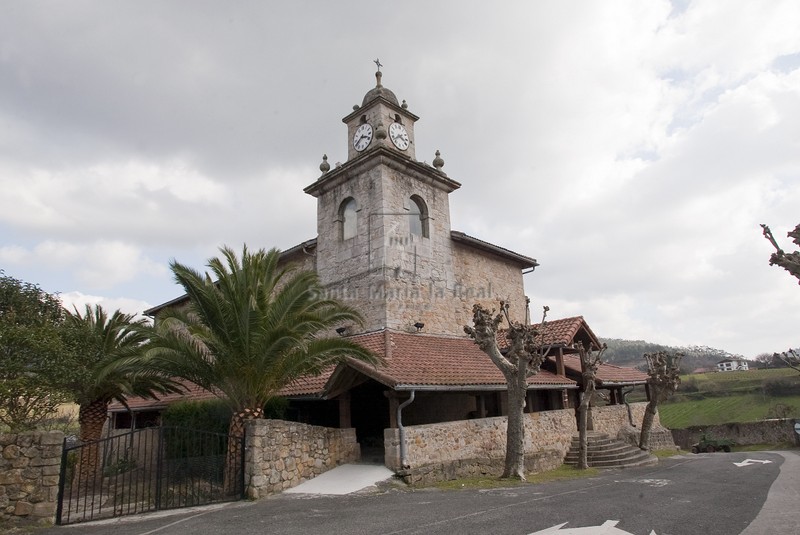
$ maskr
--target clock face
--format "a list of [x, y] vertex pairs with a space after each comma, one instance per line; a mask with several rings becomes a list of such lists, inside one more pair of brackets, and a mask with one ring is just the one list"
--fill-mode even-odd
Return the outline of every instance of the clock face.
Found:
[[355, 132], [353, 139], [353, 146], [358, 152], [365, 150], [369, 145], [373, 137], [373, 130], [370, 124], [366, 123], [360, 125]]
[[394, 145], [401, 150], [406, 150], [410, 143], [408, 134], [405, 128], [402, 124], [395, 122], [390, 125], [389, 130], [389, 136]]

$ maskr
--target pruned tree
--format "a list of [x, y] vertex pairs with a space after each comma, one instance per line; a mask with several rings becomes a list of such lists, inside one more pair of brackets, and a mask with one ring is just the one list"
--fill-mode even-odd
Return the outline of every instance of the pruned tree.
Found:
[[580, 395], [580, 401], [578, 409], [579, 445], [579, 454], [578, 469], [588, 469], [588, 441], [587, 434], [589, 407], [595, 395], [596, 386], [595, 379], [599, 367], [602, 363], [602, 356], [607, 347], [604, 343], [599, 352], [594, 353], [591, 347], [586, 347], [583, 343], [577, 342], [574, 347], [578, 350], [581, 363], [583, 389]]
[[799, 353], [793, 349], [789, 349], [788, 351], [773, 354], [773, 360], [779, 360], [789, 367], [799, 372], [800, 372], [800, 353]]
[[660, 351], [655, 353], [644, 355], [648, 368], [647, 372], [649, 376], [648, 382], [650, 398], [645, 410], [640, 437], [639, 448], [643, 450], [650, 450], [650, 438], [652, 427], [657, 411], [658, 404], [669, 398], [676, 390], [680, 383], [680, 364], [683, 354]]
[[[544, 328], [548, 307], [543, 307], [543, 316], [540, 326], [531, 325], [527, 319], [524, 324], [511, 320], [509, 316], [509, 304], [501, 300], [499, 313], [495, 315], [495, 311], [485, 309], [479, 304], [473, 305], [473, 326], [464, 326], [464, 330], [487, 355], [503, 374], [507, 382], [508, 402], [506, 453], [502, 477], [525, 480], [524, 451], [525, 434], [524, 419], [524, 411], [528, 386], [527, 379], [537, 373], [546, 357], [548, 349], [543, 343]], [[498, 335], [503, 335], [508, 341], [508, 347], [502, 350], [498, 342]], [[504, 319], [507, 324], [507, 329], [498, 329]]]
[[[798, 284], [800, 284], [800, 251], [796, 251], [789, 253], [784, 252], [778, 244], [767, 225], [761, 224], [763, 234], [770, 242], [777, 251], [771, 254], [769, 264], [782, 267], [798, 280]], [[792, 230], [786, 234], [790, 237], [795, 245], [800, 246], [800, 223]]]

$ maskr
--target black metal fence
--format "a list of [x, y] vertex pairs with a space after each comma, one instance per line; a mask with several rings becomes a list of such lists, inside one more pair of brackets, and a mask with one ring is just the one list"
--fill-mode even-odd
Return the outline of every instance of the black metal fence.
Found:
[[137, 430], [93, 442], [77, 445], [69, 445], [65, 442], [62, 457], [56, 523], [60, 525], [158, 510], [193, 506], [241, 499], [244, 491], [243, 464], [244, 438], [231, 438], [227, 435], [174, 427], [160, 427]]

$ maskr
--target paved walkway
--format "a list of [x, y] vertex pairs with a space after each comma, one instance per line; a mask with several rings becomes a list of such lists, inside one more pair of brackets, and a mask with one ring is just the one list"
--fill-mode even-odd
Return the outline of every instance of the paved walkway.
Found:
[[774, 452], [784, 457], [785, 461], [781, 466], [780, 473], [769, 490], [766, 502], [760, 512], [747, 528], [740, 535], [762, 535], [768, 533], [783, 534], [796, 533], [800, 524], [800, 512], [796, 509], [800, 499], [800, 455], [793, 451], [783, 451], [781, 452]]
[[346, 495], [361, 490], [393, 477], [395, 473], [384, 466], [363, 464], [345, 464], [328, 471], [312, 479], [282, 492], [286, 494]]

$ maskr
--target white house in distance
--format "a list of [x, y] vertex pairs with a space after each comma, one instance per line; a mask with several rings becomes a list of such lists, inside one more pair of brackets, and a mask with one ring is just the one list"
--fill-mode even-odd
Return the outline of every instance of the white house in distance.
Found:
[[745, 371], [749, 370], [749, 364], [747, 360], [743, 359], [725, 359], [717, 363], [717, 371], [723, 372], [732, 371]]

